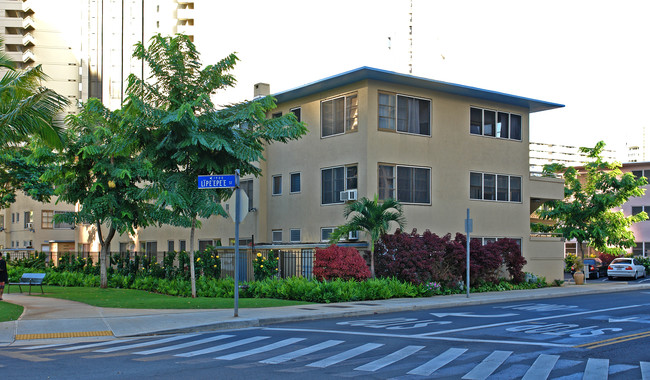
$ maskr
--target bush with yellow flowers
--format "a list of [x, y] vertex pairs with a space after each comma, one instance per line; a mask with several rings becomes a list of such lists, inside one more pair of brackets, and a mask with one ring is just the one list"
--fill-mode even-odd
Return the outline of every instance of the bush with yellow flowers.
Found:
[[221, 261], [217, 250], [212, 246], [208, 246], [205, 250], [201, 252], [197, 252], [195, 256], [195, 273], [210, 277], [220, 278], [221, 274]]
[[265, 254], [258, 252], [253, 262], [254, 276], [255, 281], [261, 281], [267, 278], [277, 277], [278, 273], [278, 268], [279, 258], [277, 254], [271, 250]]

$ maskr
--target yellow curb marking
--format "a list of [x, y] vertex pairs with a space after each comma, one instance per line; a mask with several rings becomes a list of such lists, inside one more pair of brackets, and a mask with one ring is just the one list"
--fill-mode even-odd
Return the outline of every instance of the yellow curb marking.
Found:
[[17, 340], [45, 339], [58, 338], [84, 337], [101, 336], [113, 336], [112, 331], [89, 331], [87, 332], [79, 332], [57, 333], [28, 334], [17, 334], [15, 338]]

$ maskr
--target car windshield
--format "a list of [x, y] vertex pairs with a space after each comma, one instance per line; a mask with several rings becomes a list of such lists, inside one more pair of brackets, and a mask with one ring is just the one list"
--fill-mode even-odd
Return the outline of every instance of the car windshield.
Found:
[[632, 262], [632, 260], [631, 259], [627, 259], [619, 258], [612, 261], [612, 264], [631, 264]]

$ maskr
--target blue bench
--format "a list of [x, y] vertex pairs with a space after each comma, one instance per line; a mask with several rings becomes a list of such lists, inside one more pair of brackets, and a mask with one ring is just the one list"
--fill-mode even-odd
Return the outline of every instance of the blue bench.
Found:
[[31, 296], [31, 286], [40, 286], [41, 288], [42, 294], [44, 294], [42, 283], [46, 275], [45, 273], [24, 273], [21, 278], [19, 282], [8, 283], [9, 287], [7, 289], [7, 293], [9, 293], [10, 285], [18, 285], [21, 293], [22, 293], [22, 285], [29, 286], [29, 293]]

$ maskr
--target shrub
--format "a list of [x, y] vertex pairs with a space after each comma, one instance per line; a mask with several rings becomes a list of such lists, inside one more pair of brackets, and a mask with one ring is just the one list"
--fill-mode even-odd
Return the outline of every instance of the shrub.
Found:
[[564, 262], [565, 260], [565, 266], [564, 270], [567, 274], [568, 273], [571, 271], [571, 267], [574, 265], [577, 260], [577, 256], [574, 254], [567, 254], [565, 257]]
[[521, 254], [521, 250], [518, 243], [512, 239], [501, 239], [485, 246], [492, 246], [490, 247], [496, 249], [501, 253], [505, 265], [514, 283], [518, 284], [524, 281], [525, 275], [523, 268], [527, 262]]
[[598, 257], [602, 262], [604, 266], [608, 266], [617, 256], [611, 254], [605, 253], [599, 253]]
[[258, 252], [255, 259], [253, 260], [254, 278], [257, 281], [261, 281], [265, 279], [274, 277], [278, 275], [278, 270], [279, 256], [272, 251], [268, 251], [267, 257], [265, 257], [260, 253]]
[[316, 249], [313, 273], [316, 278], [322, 281], [326, 281], [334, 279], [351, 280], [351, 279], [359, 281], [369, 278], [371, 274], [365, 261], [354, 247], [342, 247], [333, 245], [323, 249]]

